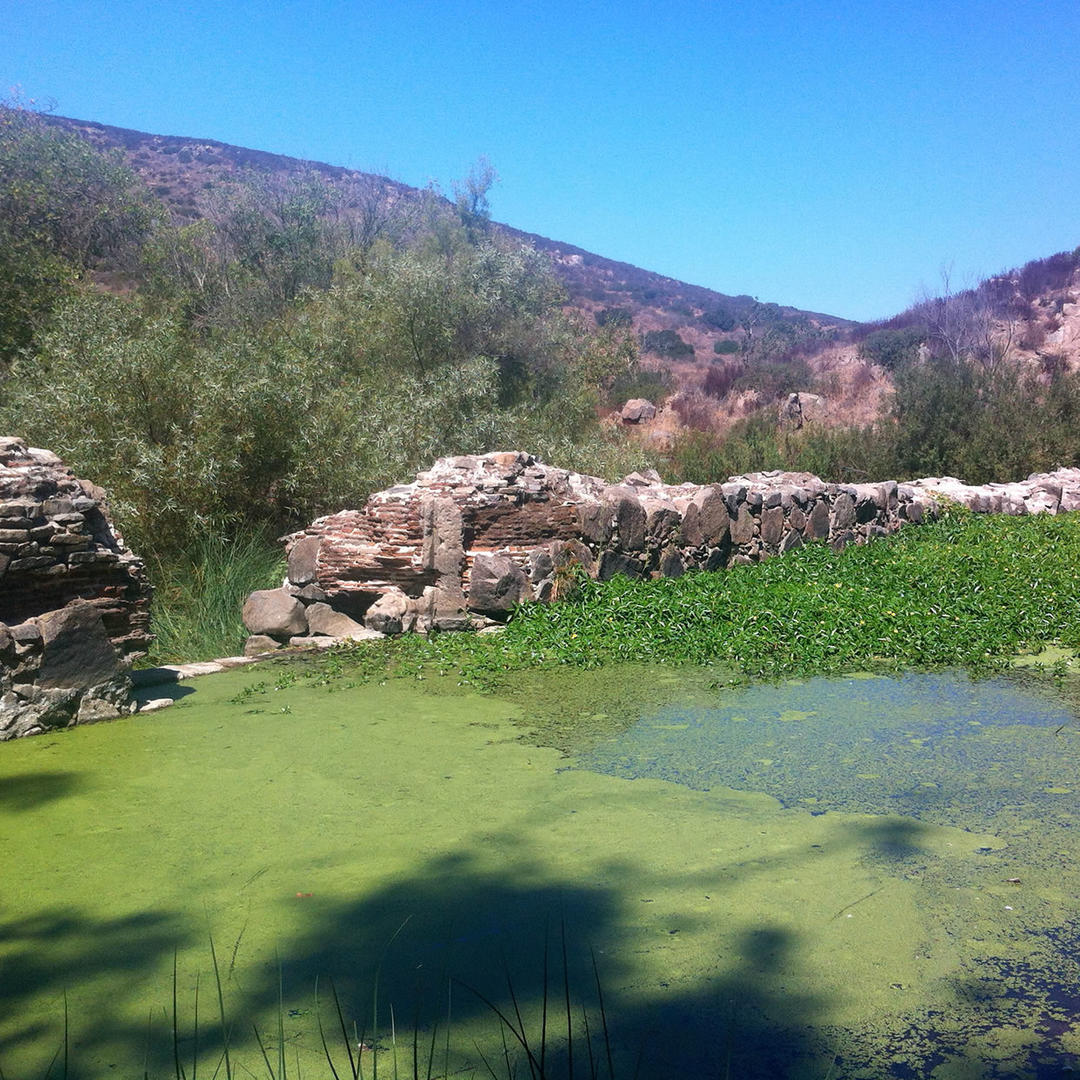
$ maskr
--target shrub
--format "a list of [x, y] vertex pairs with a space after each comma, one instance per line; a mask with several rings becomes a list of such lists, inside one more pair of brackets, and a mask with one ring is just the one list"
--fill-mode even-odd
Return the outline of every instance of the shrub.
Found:
[[684, 341], [675, 330], [665, 329], [666, 330], [649, 331], [644, 335], [642, 345], [644, 351], [660, 356], [673, 359], [683, 356], [691, 356], [695, 353], [693, 346]]
[[741, 363], [728, 361], [724, 363], [711, 365], [706, 373], [703, 384], [704, 393], [716, 399], [721, 399], [726, 396], [745, 369]]
[[813, 383], [813, 375], [805, 360], [798, 359], [787, 362], [761, 362], [748, 365], [736, 381], [735, 390], [755, 390], [765, 400], [775, 400], [797, 391], [809, 389]]
[[712, 427], [715, 419], [715, 408], [706, 395], [699, 392], [681, 392], [671, 400], [671, 405], [685, 427], [701, 431], [706, 431]]
[[740, 347], [737, 341], [729, 339], [722, 339], [714, 342], [713, 349], [714, 353], [721, 355], [730, 355], [740, 352]]
[[630, 327], [633, 321], [632, 314], [629, 309], [618, 307], [607, 307], [595, 313], [595, 320], [599, 327], [609, 327], [621, 328]]
[[171, 557], [151, 559], [147, 567], [154, 587], [152, 628], [156, 637], [148, 659], [153, 663], [186, 662], [240, 654], [247, 632], [241, 617], [243, 602], [252, 591], [279, 586], [286, 570], [282, 546], [259, 530], [244, 529], [231, 539], [214, 533], [205, 533], [186, 550]]
[[710, 328], [724, 332], [731, 332], [736, 327], [736, 318], [734, 313], [726, 307], [719, 305], [707, 308], [702, 312], [701, 319], [704, 324]]
[[913, 362], [918, 356], [919, 346], [926, 340], [928, 333], [925, 327], [913, 326], [904, 328], [892, 329], [885, 328], [871, 332], [860, 345], [858, 352], [859, 357], [868, 363], [876, 364], [888, 371], [894, 371], [903, 365]]
[[612, 383], [606, 395], [608, 404], [614, 407], [634, 398], [645, 398], [656, 403], [667, 397], [671, 390], [674, 381], [670, 372], [666, 369], [635, 369], [618, 376]]

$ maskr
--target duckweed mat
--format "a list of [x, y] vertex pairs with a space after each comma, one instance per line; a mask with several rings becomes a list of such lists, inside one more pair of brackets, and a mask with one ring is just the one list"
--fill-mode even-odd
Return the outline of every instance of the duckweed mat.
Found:
[[[169, 711], [0, 746], [0, 847], [5, 854], [0, 921], [0, 1066], [8, 1077], [40, 1075], [63, 1042], [65, 999], [71, 1076], [175, 1075], [174, 1054], [211, 1076], [227, 1038], [234, 1075], [269, 1075], [252, 1031], [256, 1025], [274, 1063], [282, 1041], [292, 1075], [329, 1076], [317, 1023], [337, 1024], [327, 1005], [330, 979], [369, 1054], [392, 1052], [390, 1006], [399, 1042], [437, 1032], [434, 1075], [489, 1075], [480, 1054], [500, 1060], [500, 1023], [482, 997], [505, 1005], [510, 986], [529, 1025], [563, 998], [561, 943], [565, 936], [571, 993], [598, 1023], [593, 959], [601, 981], [617, 1076], [870, 1077], [1056, 1076], [1074, 1060], [1076, 841], [1069, 811], [1077, 773], [1075, 721], [1062, 704], [1009, 685], [872, 679], [707, 692], [684, 673], [662, 686], [627, 668], [621, 686], [649, 685], [637, 708], [628, 690], [608, 714], [594, 686], [576, 705], [565, 684], [532, 674], [527, 692], [502, 700], [428, 682], [328, 687], [248, 669], [198, 680]], [[578, 757], [528, 741], [531, 700], [537, 716], [577, 709], [594, 720]], [[549, 1016], [548, 1075], [565, 1075], [568, 1049]], [[226, 1020], [222, 1025], [210, 953], [212, 936]]]

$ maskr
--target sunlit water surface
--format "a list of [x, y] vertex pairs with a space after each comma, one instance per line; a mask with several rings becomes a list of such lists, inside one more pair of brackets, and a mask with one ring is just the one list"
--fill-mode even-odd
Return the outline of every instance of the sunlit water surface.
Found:
[[[1078, 724], [1063, 695], [948, 674], [836, 679], [713, 691], [691, 673], [624, 672], [528, 679], [504, 700], [425, 683], [329, 688], [263, 668], [202, 679], [168, 712], [0, 746], [0, 1066], [10, 1078], [41, 1074], [62, 1040], [66, 995], [71, 1076], [175, 1075], [174, 1050], [210, 1075], [222, 1045], [211, 936], [236, 1067], [267, 1076], [250, 1024], [257, 1023], [276, 1068], [279, 1016], [292, 1074], [328, 1076], [313, 991], [318, 976], [324, 1024], [336, 1028], [329, 979], [390, 1075], [389, 1006], [399, 1033], [420, 1025], [424, 1074], [432, 1026], [438, 1022], [433, 1074], [490, 1075], [479, 1054], [500, 1055], [499, 1021], [473, 990], [505, 1006], [509, 983], [538, 1035], [546, 938], [553, 1030], [563, 1026], [562, 939], [566, 937], [572, 994], [599, 1024], [591, 952], [602, 983], [617, 1075], [663, 1076], [819, 1077], [1059, 1077], [1076, 1059], [1079, 760]], [[565, 1066], [565, 1046], [552, 1035], [547, 1065]], [[399, 1066], [411, 1075], [411, 1043], [404, 1037]], [[589, 1075], [579, 1036], [577, 1072]], [[340, 1068], [342, 1037], [329, 1034]], [[171, 1035], [175, 984], [179, 1035]], [[449, 1011], [452, 1048], [442, 1042]]]

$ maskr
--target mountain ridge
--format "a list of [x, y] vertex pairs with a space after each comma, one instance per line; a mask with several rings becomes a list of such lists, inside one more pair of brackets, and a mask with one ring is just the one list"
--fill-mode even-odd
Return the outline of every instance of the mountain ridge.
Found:
[[[209, 138], [158, 134], [54, 114], [42, 114], [45, 121], [86, 136], [95, 146], [120, 150], [151, 191], [181, 220], [198, 219], [197, 185], [204, 187], [225, 172], [234, 178], [248, 172], [315, 173], [332, 181], [356, 180], [379, 186], [387, 195], [413, 197], [424, 190], [379, 174], [240, 146]], [[592, 316], [606, 308], [628, 308], [639, 332], [686, 329], [690, 347], [711, 350], [713, 340], [725, 335], [702, 321], [703, 314], [722, 308], [737, 316], [759, 302], [748, 294], [726, 294], [588, 251], [580, 246], [493, 221], [494, 229], [549, 255], [573, 306]], [[820, 329], [838, 331], [857, 325], [855, 321], [779, 303], [770, 305], [781, 319], [808, 323]]]

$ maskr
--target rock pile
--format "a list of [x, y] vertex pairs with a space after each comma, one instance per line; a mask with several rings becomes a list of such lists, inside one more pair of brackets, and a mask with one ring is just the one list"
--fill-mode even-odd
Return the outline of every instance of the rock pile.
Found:
[[150, 591], [141, 561], [127, 550], [106, 517], [103, 492], [96, 485], [76, 478], [53, 453], [29, 447], [18, 438], [0, 437], [0, 740], [117, 716], [129, 710], [130, 666], [149, 644]]
[[[1080, 470], [1063, 470], [1016, 484], [968, 487], [949, 477], [912, 483], [829, 484], [807, 473], [755, 473], [708, 486], [664, 485], [655, 473], [630, 475], [618, 484], [548, 466], [526, 453], [511, 452], [441, 459], [414, 481], [373, 495], [362, 510], [348, 510], [317, 520], [288, 539], [288, 578], [282, 589], [255, 595], [244, 613], [253, 634], [252, 651], [313, 635], [367, 630], [381, 633], [478, 628], [503, 620], [522, 599], [549, 600], [573, 565], [596, 578], [677, 576], [691, 569], [713, 570], [757, 562], [815, 540], [838, 548], [895, 532], [901, 525], [937, 515], [943, 499], [953, 499], [976, 510], [1010, 513], [1056, 512], [1080, 506]], [[253, 614], [256, 606], [279, 613], [274, 624]], [[330, 625], [332, 614], [350, 621]]]

